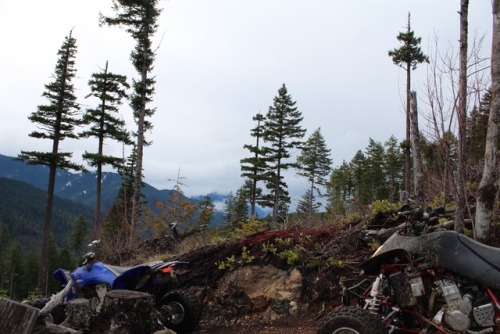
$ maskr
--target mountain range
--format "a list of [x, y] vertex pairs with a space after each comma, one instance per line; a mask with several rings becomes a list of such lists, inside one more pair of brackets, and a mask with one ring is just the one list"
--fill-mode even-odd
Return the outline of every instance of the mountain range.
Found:
[[[23, 161], [19, 161], [14, 158], [0, 154], [0, 196], [1, 206], [0, 219], [5, 221], [7, 213], [12, 217], [23, 213], [21, 212], [14, 214], [13, 209], [21, 211], [26, 210], [33, 212], [35, 216], [43, 217], [49, 170], [48, 166], [38, 165], [29, 165]], [[68, 221], [72, 224], [78, 215], [84, 216], [89, 223], [93, 221], [93, 211], [95, 207], [95, 192], [96, 172], [74, 173], [58, 169], [55, 186], [55, 195], [57, 199], [54, 204], [55, 211], [62, 210], [61, 215], [66, 217], [66, 222], [58, 222], [51, 225], [60, 227], [68, 233]], [[119, 174], [114, 172], [104, 172], [102, 179], [102, 209], [105, 213], [112, 204], [121, 185], [121, 178]], [[216, 210], [211, 221], [211, 225], [219, 225], [223, 223], [223, 209], [227, 195], [215, 193], [195, 196], [187, 198], [195, 203], [201, 201], [208, 195], [215, 205]], [[145, 182], [143, 193], [147, 202], [151, 205], [157, 201], [165, 202], [169, 201], [174, 190], [165, 189], [160, 191]], [[21, 218], [22, 222], [10, 223], [10, 229], [25, 229], [27, 234], [39, 232], [38, 228], [27, 227], [25, 220]], [[257, 214], [264, 217], [268, 212], [258, 207]], [[71, 208], [71, 213], [63, 214], [65, 208]], [[55, 215], [54, 220], [58, 219]]]

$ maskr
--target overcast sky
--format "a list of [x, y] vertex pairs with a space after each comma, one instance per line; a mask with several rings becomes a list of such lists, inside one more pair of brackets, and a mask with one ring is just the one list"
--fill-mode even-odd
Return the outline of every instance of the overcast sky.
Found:
[[[422, 39], [422, 49], [426, 52], [437, 35], [443, 48], [453, 47], [458, 51], [460, 0], [251, 0], [172, 0], [159, 2], [163, 9], [154, 43], [158, 46], [154, 72], [157, 83], [153, 106], [158, 108], [153, 118], [154, 130], [147, 136], [154, 144], [146, 148], [144, 157], [145, 181], [160, 189], [172, 188], [179, 169], [188, 195], [235, 191], [242, 185], [239, 160], [249, 155], [242, 145], [255, 143], [249, 132], [255, 125], [251, 118], [258, 112], [266, 113], [283, 82], [304, 118], [302, 125], [308, 130], [305, 139], [320, 126], [336, 167], [344, 160], [350, 161], [358, 149], [365, 149], [370, 137], [382, 143], [394, 134], [400, 140], [404, 135], [404, 107], [402, 103], [405, 87], [405, 72], [393, 64], [386, 52], [400, 46], [395, 36], [406, 28], [408, 11], [412, 16], [412, 28]], [[0, 36], [2, 46], [0, 56], [0, 154], [15, 156], [22, 150], [50, 150], [52, 143], [27, 136], [35, 127], [27, 118], [39, 105], [47, 103], [41, 96], [54, 71], [58, 50], [71, 29], [77, 41], [77, 78], [74, 82], [82, 109], [95, 106], [95, 101], [83, 98], [89, 91], [87, 84], [91, 74], [100, 70], [108, 60], [110, 71], [137, 78], [128, 58], [135, 43], [123, 29], [98, 26], [99, 12], [112, 16], [111, 0], [0, 0]], [[472, 0], [469, 9], [469, 34], [485, 35], [484, 54], [489, 57], [491, 46], [491, 0]], [[62, 143], [62, 151], [73, 151], [77, 162], [84, 151], [96, 152], [96, 144], [91, 140], [68, 141]], [[305, 180], [291, 174], [286, 180], [295, 201], [308, 189]], [[421, 65], [413, 74], [413, 86], [418, 90], [425, 82], [426, 66]], [[121, 112], [130, 129], [135, 130], [129, 107], [125, 105]], [[122, 147], [109, 143], [105, 153], [121, 156]]]

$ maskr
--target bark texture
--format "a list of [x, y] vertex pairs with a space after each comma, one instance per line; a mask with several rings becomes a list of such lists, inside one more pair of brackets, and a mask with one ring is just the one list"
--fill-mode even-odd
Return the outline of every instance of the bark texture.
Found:
[[492, 216], [496, 197], [498, 190], [497, 152], [498, 124], [498, 115], [500, 108], [500, 14], [499, 10], [500, 4], [500, 0], [495, 0], [492, 2], [493, 10], [493, 28], [492, 47], [491, 68], [492, 90], [492, 98], [489, 116], [485, 152], [485, 160], [482, 179], [479, 186], [476, 210], [475, 223], [475, 227], [476, 237], [480, 240], [485, 240], [489, 235]]
[[423, 172], [422, 157], [420, 147], [420, 136], [418, 124], [418, 114], [416, 92], [412, 91], [410, 94], [410, 108], [411, 130], [411, 142], [413, 154], [414, 178], [414, 186], [413, 188], [414, 198], [417, 204], [417, 205], [421, 207], [425, 205], [425, 193], [423, 187]]

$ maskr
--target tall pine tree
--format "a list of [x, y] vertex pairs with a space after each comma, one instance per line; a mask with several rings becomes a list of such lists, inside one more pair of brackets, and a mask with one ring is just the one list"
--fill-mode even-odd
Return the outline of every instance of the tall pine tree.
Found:
[[73, 80], [76, 73], [75, 65], [76, 45], [76, 40], [70, 31], [58, 53], [59, 58], [55, 67], [54, 80], [45, 86], [45, 92], [41, 95], [48, 99], [48, 104], [39, 106], [37, 111], [32, 113], [28, 118], [36, 124], [39, 131], [34, 131], [28, 136], [40, 139], [48, 139], [52, 141], [52, 148], [51, 152], [22, 151], [18, 158], [32, 165], [44, 165], [49, 167], [49, 177], [43, 229], [41, 258], [38, 276], [38, 287], [42, 293], [46, 287], [48, 264], [48, 250], [51, 225], [54, 190], [57, 169], [70, 170], [82, 170], [83, 167], [70, 161], [72, 152], [61, 152], [59, 146], [64, 139], [78, 137], [74, 130], [80, 121], [76, 118], [79, 109], [74, 92]]
[[154, 114], [155, 109], [148, 108], [148, 104], [152, 102], [155, 80], [150, 74], [152, 70], [155, 57], [154, 51], [152, 47], [152, 38], [158, 27], [157, 21], [161, 11], [157, 6], [159, 0], [113, 0], [113, 8], [116, 12], [116, 17], [111, 17], [101, 16], [101, 22], [113, 26], [120, 26], [125, 28], [128, 33], [135, 39], [136, 45], [131, 54], [131, 58], [133, 65], [140, 76], [139, 80], [135, 80], [133, 85], [134, 91], [131, 100], [131, 106], [134, 112], [134, 117], [137, 124], [137, 130], [136, 134], [137, 140], [136, 145], [137, 155], [134, 179], [134, 187], [132, 203], [131, 232], [129, 242], [130, 244], [135, 237], [135, 229], [139, 219], [141, 196], [142, 192], [143, 160], [143, 147], [149, 144], [145, 138], [145, 133], [152, 129], [152, 123], [146, 119]]
[[410, 19], [410, 13], [408, 13], [408, 23], [406, 32], [400, 32], [397, 36], [397, 40], [403, 44], [399, 48], [388, 51], [388, 55], [392, 58], [394, 64], [402, 68], [406, 71], [406, 129], [405, 152], [405, 164], [404, 185], [404, 189], [409, 195], [410, 189], [411, 160], [410, 143], [410, 102], [411, 80], [411, 71], [416, 69], [418, 64], [426, 62], [430, 62], [428, 58], [420, 49], [421, 37], [416, 37], [414, 32], [411, 28]]
[[123, 163], [123, 158], [104, 154], [104, 143], [105, 139], [110, 139], [120, 143], [131, 144], [128, 132], [125, 128], [125, 122], [121, 119], [115, 116], [118, 111], [123, 99], [127, 97], [126, 89], [130, 87], [126, 81], [126, 77], [108, 71], [108, 61], [103, 72], [93, 74], [89, 84], [91, 92], [87, 97], [93, 96], [99, 100], [99, 105], [95, 108], [87, 110], [82, 119], [82, 123], [91, 127], [79, 135], [84, 138], [93, 137], [97, 138], [98, 145], [96, 153], [87, 153], [83, 154], [83, 158], [88, 161], [91, 166], [96, 167], [96, 199], [93, 238], [99, 240], [101, 229], [101, 199], [102, 169], [104, 165], [109, 165], [115, 168], [119, 168]]
[[300, 112], [288, 92], [284, 83], [274, 98], [273, 105], [269, 107], [265, 122], [263, 137], [266, 144], [268, 164], [267, 171], [265, 175], [266, 188], [271, 192], [267, 197], [267, 205], [273, 208], [272, 220], [274, 224], [279, 219], [284, 220], [288, 212], [288, 208], [290, 201], [290, 197], [288, 196], [287, 185], [284, 181], [283, 172], [289, 169], [297, 166], [295, 162], [290, 162], [291, 150], [300, 147], [302, 139], [306, 130], [302, 128], [300, 124], [303, 118]]

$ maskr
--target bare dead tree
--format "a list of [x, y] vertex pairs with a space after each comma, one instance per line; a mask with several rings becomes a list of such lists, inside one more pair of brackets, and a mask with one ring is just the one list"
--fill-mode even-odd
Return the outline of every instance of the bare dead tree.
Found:
[[[452, 175], [453, 166], [457, 163], [455, 135], [458, 127], [457, 115], [459, 95], [458, 91], [459, 83], [458, 73], [459, 69], [458, 60], [459, 58], [452, 45], [443, 48], [438, 36], [434, 36], [434, 42], [429, 53], [430, 62], [427, 68], [427, 77], [424, 91], [425, 99], [421, 101], [427, 106], [418, 111], [426, 122], [423, 133], [432, 144], [435, 156], [434, 171], [426, 171], [427, 189], [439, 189], [442, 197], [442, 206], [446, 206], [451, 189], [456, 189]], [[484, 58], [481, 53], [485, 36], [475, 32], [472, 41], [467, 59], [467, 90], [466, 109], [468, 114], [474, 105], [478, 106], [482, 95], [490, 85], [488, 70], [488, 58]], [[466, 167], [467, 171], [466, 175], [470, 173], [471, 166], [467, 162]]]
[[415, 90], [410, 93], [410, 109], [411, 131], [411, 138], [413, 165], [414, 183], [413, 188], [414, 198], [418, 206], [424, 206], [425, 202], [425, 194], [423, 186], [423, 167], [422, 156], [420, 146], [420, 134], [418, 122], [417, 96]]
[[466, 161], [465, 152], [466, 140], [467, 118], [467, 70], [468, 30], [468, 12], [469, 0], [461, 0], [460, 17], [460, 49], [459, 56], [460, 60], [459, 73], [459, 93], [457, 117], [458, 123], [458, 162], [456, 186], [457, 202], [455, 214], [455, 230], [459, 232], [464, 232], [464, 225], [466, 202], [466, 193], [465, 189], [466, 175]]
[[429, 52], [430, 56], [430, 61], [427, 71], [427, 80], [425, 86], [425, 92], [427, 108], [420, 112], [423, 118], [427, 123], [427, 129], [423, 132], [429, 140], [434, 143], [433, 147], [436, 155], [435, 164], [439, 174], [435, 173], [428, 177], [428, 182], [432, 183], [430, 188], [440, 190], [443, 200], [441, 204], [445, 208], [451, 185], [451, 176], [452, 154], [453, 144], [451, 135], [455, 123], [454, 108], [456, 101], [455, 85], [454, 84], [456, 75], [455, 66], [456, 55], [451, 47], [440, 53], [439, 41], [438, 37], [434, 35], [434, 45], [433, 50]]

